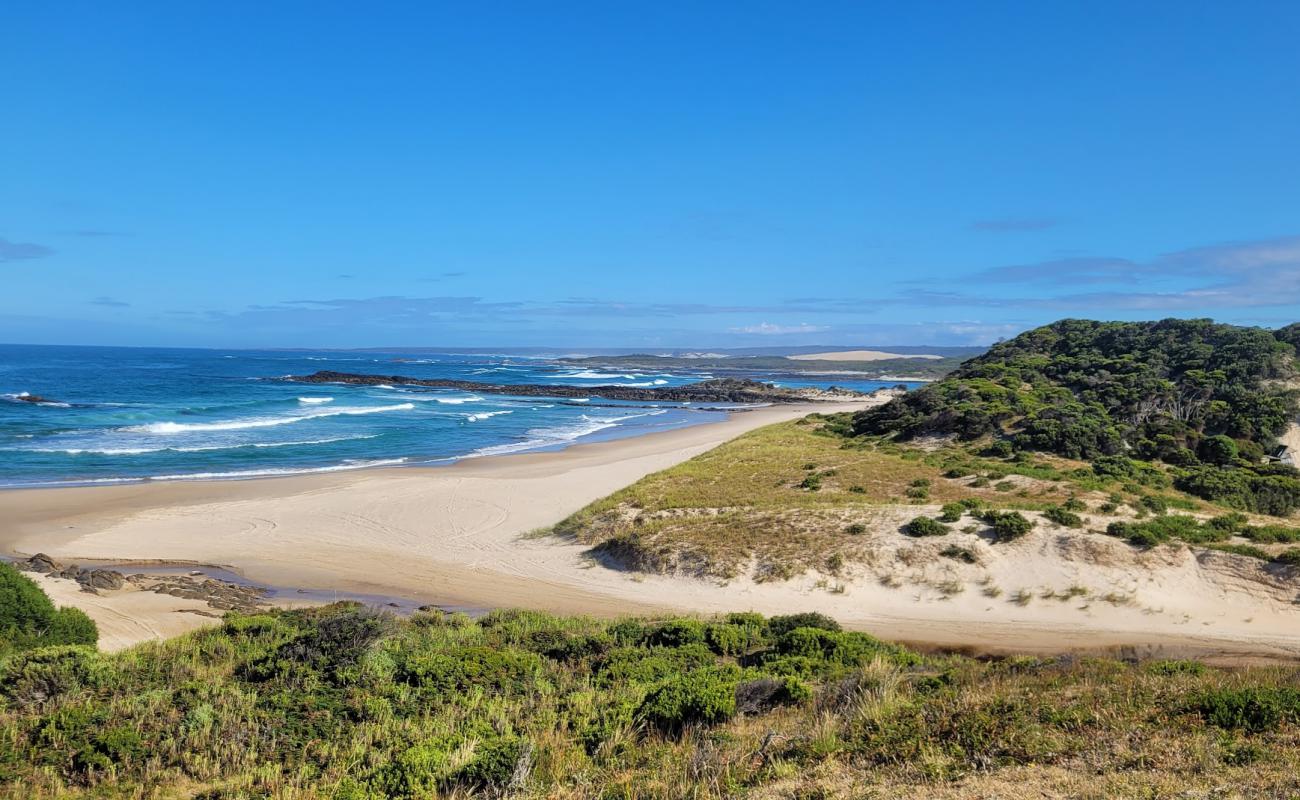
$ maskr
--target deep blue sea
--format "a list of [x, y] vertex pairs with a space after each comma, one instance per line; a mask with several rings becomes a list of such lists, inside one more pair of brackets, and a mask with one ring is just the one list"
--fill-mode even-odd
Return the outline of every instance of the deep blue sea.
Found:
[[[439, 464], [469, 457], [565, 447], [573, 443], [643, 434], [720, 420], [726, 412], [670, 403], [655, 404], [474, 394], [400, 386], [371, 387], [290, 383], [279, 378], [323, 370], [469, 380], [506, 385], [525, 383], [583, 385], [671, 386], [714, 378], [707, 371], [678, 371], [669, 373], [592, 371], [533, 357], [324, 351], [259, 351], [0, 345], [0, 486], [52, 486], [89, 483], [252, 478], [403, 464]], [[753, 377], [789, 386], [844, 386], [869, 391], [889, 384], [826, 376], [749, 373]], [[21, 394], [38, 395], [52, 402], [37, 404], [18, 400]]]

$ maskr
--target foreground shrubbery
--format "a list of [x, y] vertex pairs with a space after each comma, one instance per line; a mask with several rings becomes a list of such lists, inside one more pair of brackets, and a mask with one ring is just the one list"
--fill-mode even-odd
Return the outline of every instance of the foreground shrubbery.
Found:
[[425, 613], [404, 621], [343, 603], [323, 609], [229, 617], [221, 627], [109, 657], [83, 647], [41, 648], [0, 661], [0, 794], [11, 797], [146, 796], [365, 798], [505, 795], [578, 798], [785, 796], [857, 797], [862, 787], [880, 785], [886, 794], [916, 796], [956, 779], [994, 780], [1002, 768], [1040, 771], [1046, 784], [1083, 769], [1102, 791], [1110, 774], [1124, 786], [1197, 787], [1222, 783], [1293, 791], [1300, 741], [1293, 673], [1280, 668], [1229, 674], [1187, 662], [1162, 662], [1145, 669], [1108, 661], [1017, 659], [983, 662], [957, 657], [927, 657], [852, 631], [817, 613], [771, 618], [745, 612], [714, 620], [598, 621], [513, 611], [496, 612], [478, 621]]
[[0, 658], [12, 652], [53, 645], [96, 644], [98, 633], [95, 623], [80, 610], [73, 608], [56, 608], [45, 594], [35, 583], [8, 564], [0, 563]]

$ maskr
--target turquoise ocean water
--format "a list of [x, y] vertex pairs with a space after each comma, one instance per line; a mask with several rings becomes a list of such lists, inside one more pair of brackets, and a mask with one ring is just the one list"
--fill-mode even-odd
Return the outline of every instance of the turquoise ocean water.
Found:
[[[517, 356], [318, 351], [256, 351], [0, 345], [0, 487], [265, 477], [391, 465], [441, 464], [468, 457], [561, 448], [575, 443], [642, 434], [721, 420], [727, 413], [671, 403], [660, 404], [524, 397], [388, 386], [305, 385], [280, 380], [283, 376], [329, 370], [513, 384], [672, 386], [714, 378], [708, 371], [609, 372], [575, 368], [546, 359]], [[829, 376], [752, 373], [748, 376], [789, 386], [846, 386], [868, 391], [888, 384]], [[17, 399], [25, 393], [50, 399], [36, 405]]]

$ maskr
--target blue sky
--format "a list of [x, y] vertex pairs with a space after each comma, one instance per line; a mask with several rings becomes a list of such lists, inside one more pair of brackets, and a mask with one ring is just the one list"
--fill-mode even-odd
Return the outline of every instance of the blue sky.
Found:
[[1300, 8], [1295, 2], [764, 3], [634, 2], [319, 3], [50, 3], [6, 8], [0, 77], [0, 341], [201, 346], [575, 345], [652, 346], [983, 343], [1062, 316], [1135, 319], [1197, 315], [1272, 327], [1300, 318]]

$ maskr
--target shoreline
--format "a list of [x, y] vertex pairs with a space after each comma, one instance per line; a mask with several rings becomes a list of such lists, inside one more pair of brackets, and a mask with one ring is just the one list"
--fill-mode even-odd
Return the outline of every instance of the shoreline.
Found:
[[[1139, 608], [1097, 608], [1084, 613], [1059, 604], [994, 609], [975, 592], [939, 602], [863, 581], [837, 596], [816, 588], [814, 574], [771, 585], [739, 579], [726, 585], [693, 578], [632, 573], [598, 565], [585, 555], [586, 547], [554, 537], [528, 536], [651, 473], [676, 465], [752, 429], [812, 413], [857, 410], [867, 402], [774, 406], [730, 414], [725, 421], [571, 446], [563, 450], [481, 457], [443, 466], [407, 466], [281, 477], [272, 480], [186, 481], [0, 492], [0, 553], [23, 558], [42, 551], [60, 560], [215, 566], [265, 587], [401, 598], [413, 603], [466, 608], [525, 607], [556, 613], [612, 617], [633, 614], [820, 611], [882, 638], [965, 652], [1054, 654], [1076, 652], [1198, 657], [1235, 663], [1300, 659], [1300, 639], [1290, 614], [1241, 620], [1246, 611], [1187, 597], [1184, 607], [1152, 615]], [[1187, 609], [1196, 619], [1177, 616]]]

